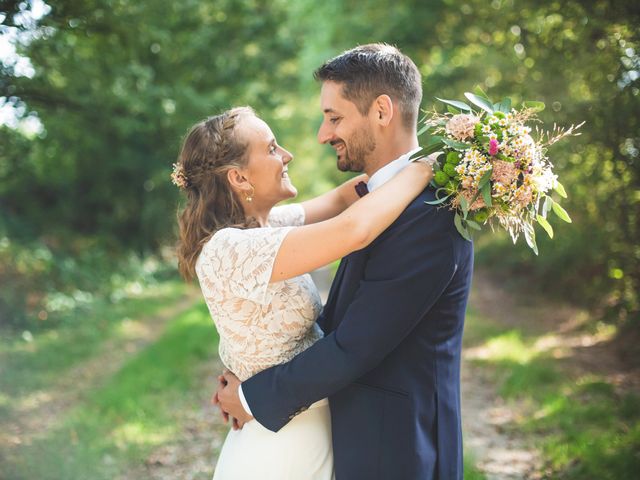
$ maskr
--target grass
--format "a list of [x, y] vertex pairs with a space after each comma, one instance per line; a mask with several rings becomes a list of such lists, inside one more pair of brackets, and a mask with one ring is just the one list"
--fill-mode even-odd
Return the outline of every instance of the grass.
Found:
[[[201, 302], [172, 320], [158, 340], [129, 358], [120, 369], [98, 388], [90, 391], [61, 420], [56, 428], [28, 445], [23, 446], [14, 456], [3, 460], [3, 473], [10, 479], [34, 478], [47, 479], [112, 479], [133, 466], [142, 464], [141, 460], [154, 448], [173, 440], [181, 426], [176, 420], [175, 412], [186, 409], [194, 410], [201, 407], [195, 397], [200, 388], [194, 383], [201, 366], [216, 359], [217, 336], [206, 308]], [[174, 284], [167, 284], [161, 294], [145, 298], [143, 306], [137, 301], [127, 302], [119, 312], [129, 318], [139, 315], [147, 316], [168, 305], [180, 295], [183, 289]], [[43, 385], [55, 377], [55, 373], [80, 360], [87, 358], [88, 354], [78, 355], [76, 350], [70, 349], [71, 359], [61, 359], [50, 366], [41, 360], [37, 361], [19, 354], [17, 358], [7, 357], [24, 372], [29, 368], [43, 368], [47, 372], [40, 377], [39, 384]], [[12, 384], [12, 391], [24, 391], [33, 388], [33, 382], [25, 379], [27, 387]], [[70, 345], [59, 341], [60, 356]], [[100, 323], [96, 317], [87, 317], [87, 323]], [[13, 375], [11, 380], [18, 383], [24, 377]], [[94, 347], [101, 342], [91, 337]], [[100, 317], [101, 308], [95, 312]]]
[[464, 460], [464, 480], [486, 480], [486, 476], [475, 467], [476, 462], [473, 456], [466, 452], [465, 451]]
[[618, 393], [609, 380], [602, 376], [563, 367], [566, 363], [554, 358], [553, 349], [544, 348], [548, 334], [515, 327], [507, 329], [471, 310], [467, 316], [465, 344], [479, 348], [482, 353], [473, 360], [492, 372], [499, 387], [499, 393], [524, 413], [513, 427], [533, 440], [540, 449], [544, 457], [546, 478], [578, 479], [595, 478], [602, 480], [611, 479], [634, 478], [640, 468], [640, 399], [633, 394]]
[[27, 332], [3, 331], [0, 337], [0, 391], [10, 396], [23, 395], [47, 385], [67, 369], [98, 353], [106, 340], [118, 335], [122, 324], [132, 318], [139, 318], [154, 315], [160, 310], [174, 304], [185, 292], [184, 286], [177, 282], [167, 282], [153, 286], [137, 295], [125, 298], [115, 303], [99, 300], [92, 302], [89, 306], [69, 312], [65, 318], [60, 319], [56, 328], [48, 329], [44, 328], [36, 333]]

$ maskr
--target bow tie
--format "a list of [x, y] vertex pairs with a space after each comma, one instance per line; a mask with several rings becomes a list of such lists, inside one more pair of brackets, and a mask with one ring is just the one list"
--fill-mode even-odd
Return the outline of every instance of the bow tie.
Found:
[[369, 191], [366, 183], [362, 181], [355, 185], [355, 187], [356, 193], [361, 197], [362, 197], [370, 192]]

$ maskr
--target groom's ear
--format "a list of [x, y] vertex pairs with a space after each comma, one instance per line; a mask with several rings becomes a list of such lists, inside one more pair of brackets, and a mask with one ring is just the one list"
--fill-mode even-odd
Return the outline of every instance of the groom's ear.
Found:
[[373, 113], [374, 119], [379, 125], [384, 126], [388, 126], [392, 119], [394, 114], [394, 107], [393, 103], [391, 99], [388, 95], [384, 94], [378, 96], [374, 101], [371, 108]]

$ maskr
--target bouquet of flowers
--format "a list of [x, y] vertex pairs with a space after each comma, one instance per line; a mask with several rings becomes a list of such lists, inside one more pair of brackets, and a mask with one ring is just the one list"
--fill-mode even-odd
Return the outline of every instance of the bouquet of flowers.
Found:
[[524, 234], [527, 243], [537, 255], [534, 224], [538, 223], [553, 239], [553, 229], [546, 217], [551, 211], [565, 222], [572, 223], [568, 213], [550, 194], [553, 190], [561, 197], [566, 198], [566, 192], [553, 171], [553, 166], [547, 156], [547, 147], [567, 136], [580, 134], [575, 132], [583, 123], [564, 129], [556, 127], [550, 133], [536, 129], [535, 140], [527, 123], [538, 121], [535, 114], [545, 108], [543, 102], [524, 102], [520, 109], [513, 109], [509, 97], [498, 103], [492, 103], [484, 92], [478, 88], [474, 93], [464, 93], [473, 106], [461, 101], [437, 99], [447, 105], [448, 112], [441, 114], [434, 110], [423, 119], [424, 124], [418, 134], [429, 133], [431, 138], [418, 155], [440, 152], [434, 165], [435, 174], [433, 182], [437, 189], [437, 200], [428, 203], [437, 205], [447, 203], [455, 211], [454, 222], [457, 229], [464, 238], [471, 240], [471, 230], [481, 230], [481, 225], [489, 223], [492, 227], [496, 222], [509, 232], [515, 244], [520, 233]]

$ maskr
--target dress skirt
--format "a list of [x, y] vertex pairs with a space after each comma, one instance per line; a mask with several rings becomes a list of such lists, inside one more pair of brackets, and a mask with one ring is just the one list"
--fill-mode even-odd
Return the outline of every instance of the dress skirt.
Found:
[[270, 431], [254, 420], [245, 424], [242, 430], [230, 430], [223, 445], [214, 474], [213, 480], [334, 480], [330, 411], [327, 398], [313, 404], [305, 411], [296, 416], [284, 427], [276, 433]]

